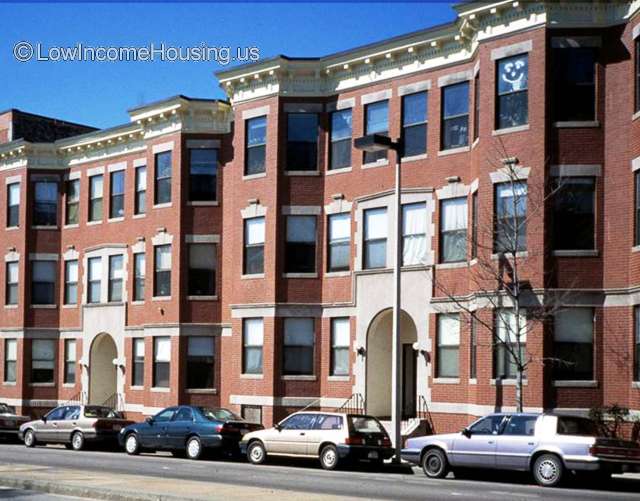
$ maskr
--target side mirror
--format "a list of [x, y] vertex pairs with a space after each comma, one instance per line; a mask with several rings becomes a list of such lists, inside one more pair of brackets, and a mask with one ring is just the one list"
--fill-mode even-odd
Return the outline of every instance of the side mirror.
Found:
[[468, 427], [467, 429], [466, 426], [461, 432], [465, 437], [469, 438], [473, 435], [472, 434]]
[[146, 418], [145, 421], [147, 423], [150, 425], [153, 425], [154, 421], [154, 418], [150, 416]]
[[282, 426], [278, 423], [274, 425], [274, 427], [279, 433], [282, 429]]
[[46, 415], [41, 418], [44, 424], [45, 423], [47, 422], [47, 418]]

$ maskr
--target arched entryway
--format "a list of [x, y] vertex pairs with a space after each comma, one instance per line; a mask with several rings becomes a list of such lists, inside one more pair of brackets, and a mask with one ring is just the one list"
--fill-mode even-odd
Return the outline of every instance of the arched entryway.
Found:
[[117, 393], [117, 377], [116, 366], [112, 361], [117, 358], [117, 350], [116, 345], [112, 337], [108, 334], [102, 333], [95, 338], [91, 346], [90, 352], [89, 375], [89, 402], [92, 404], [100, 405], [105, 403]]
[[[377, 314], [371, 322], [367, 334], [366, 363], [366, 401], [367, 413], [375, 416], [386, 417], [391, 415], [392, 395], [392, 326], [393, 313], [391, 309], [386, 309]], [[417, 376], [416, 372], [417, 356], [414, 345], [417, 341], [417, 329], [410, 315], [401, 310], [401, 332], [400, 336], [402, 347], [402, 400], [403, 418], [414, 417], [416, 413], [417, 385]]]

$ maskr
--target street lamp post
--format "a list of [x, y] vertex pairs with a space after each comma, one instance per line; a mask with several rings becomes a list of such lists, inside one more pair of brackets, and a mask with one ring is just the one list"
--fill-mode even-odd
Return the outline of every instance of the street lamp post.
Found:
[[395, 453], [394, 462], [401, 462], [401, 454], [402, 443], [401, 430], [402, 408], [402, 366], [400, 337], [401, 319], [401, 280], [402, 246], [401, 179], [401, 141], [392, 141], [388, 136], [377, 134], [371, 134], [354, 140], [355, 148], [367, 152], [373, 152], [385, 150], [393, 150], [396, 156], [394, 201], [395, 211], [395, 240], [393, 273], [394, 291], [392, 337], [392, 411], [391, 415]]

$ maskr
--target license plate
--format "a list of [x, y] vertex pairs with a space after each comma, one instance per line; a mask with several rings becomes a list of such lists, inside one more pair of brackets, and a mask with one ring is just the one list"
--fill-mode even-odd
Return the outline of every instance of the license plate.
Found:
[[378, 459], [378, 452], [374, 451], [368, 453], [368, 458], [371, 459]]
[[113, 428], [114, 431], [120, 431], [122, 428], [122, 426], [120, 425], [114, 425]]

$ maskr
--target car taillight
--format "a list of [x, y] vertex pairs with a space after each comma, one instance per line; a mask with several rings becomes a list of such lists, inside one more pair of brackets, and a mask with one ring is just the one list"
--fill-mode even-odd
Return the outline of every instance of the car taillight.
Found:
[[224, 427], [224, 424], [218, 424], [215, 426], [215, 430], [217, 433], [221, 433]]
[[609, 447], [601, 445], [594, 445], [589, 448], [589, 453], [594, 456], [615, 456], [636, 459], [640, 459], [640, 448], [623, 448]]
[[361, 437], [356, 437], [350, 436], [352, 437], [347, 437], [345, 440], [345, 444], [350, 445], [363, 445], [365, 440]]
[[384, 447], [389, 447], [391, 446], [391, 442], [390, 438], [386, 437], [382, 439], [381, 445]]

